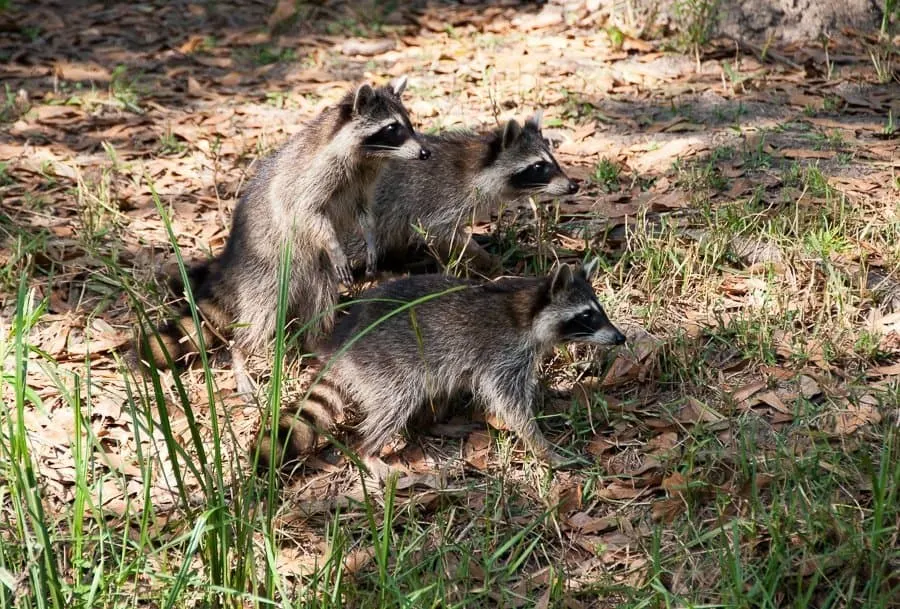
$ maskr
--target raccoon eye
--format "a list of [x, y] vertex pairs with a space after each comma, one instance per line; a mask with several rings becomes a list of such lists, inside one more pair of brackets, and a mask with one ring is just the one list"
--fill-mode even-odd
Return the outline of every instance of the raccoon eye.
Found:
[[531, 170], [535, 175], [543, 177], [548, 176], [551, 170], [550, 164], [544, 161], [535, 163], [531, 166]]
[[399, 128], [399, 124], [397, 123], [392, 123], [384, 128], [385, 133], [390, 134], [396, 133], [396, 132]]

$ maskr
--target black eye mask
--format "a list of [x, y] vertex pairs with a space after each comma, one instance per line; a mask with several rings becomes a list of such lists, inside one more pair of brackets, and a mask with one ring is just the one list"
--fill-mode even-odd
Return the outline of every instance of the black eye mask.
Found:
[[577, 315], [563, 323], [562, 331], [562, 335], [570, 338], [587, 337], [609, 324], [609, 321], [602, 309], [599, 311], [591, 310], [585, 311]]
[[558, 167], [546, 161], [539, 161], [516, 173], [510, 179], [511, 183], [515, 188], [522, 189], [536, 188], [546, 186], [559, 171]]
[[374, 134], [367, 137], [363, 142], [363, 146], [367, 148], [378, 149], [393, 149], [400, 148], [410, 137], [410, 130], [405, 126], [399, 122], [394, 122], [382, 128]]

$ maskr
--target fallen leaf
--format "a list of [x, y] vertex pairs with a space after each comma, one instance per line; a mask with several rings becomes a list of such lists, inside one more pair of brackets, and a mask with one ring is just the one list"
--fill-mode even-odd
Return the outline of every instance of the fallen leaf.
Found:
[[792, 414], [792, 410], [784, 403], [776, 391], [767, 391], [759, 395], [759, 401], [768, 405], [774, 408], [778, 411], [785, 414]]
[[599, 517], [594, 517], [585, 512], [578, 512], [565, 519], [565, 523], [568, 527], [579, 531], [584, 534], [591, 534], [617, 527], [617, 518], [613, 516]]
[[653, 502], [651, 508], [651, 517], [654, 521], [668, 524], [673, 522], [676, 518], [684, 512], [686, 507], [684, 501], [679, 498], [665, 498]]
[[860, 400], [858, 404], [847, 403], [846, 409], [836, 414], [832, 432], [843, 436], [848, 435], [856, 431], [864, 425], [880, 423], [883, 417], [877, 408], [877, 401], [872, 395], [865, 395]]
[[685, 399], [685, 403], [678, 413], [678, 420], [684, 423], [696, 424], [700, 422], [709, 423], [719, 423], [725, 421], [725, 417], [710, 406], [691, 396], [689, 396]]
[[296, 0], [278, 0], [278, 1], [274, 9], [267, 19], [267, 23], [268, 27], [272, 28], [289, 19], [296, 13], [297, 8], [297, 4]]
[[613, 450], [617, 445], [603, 437], [598, 436], [591, 440], [586, 447], [586, 451], [590, 454], [596, 456], [600, 456], [606, 452]]
[[491, 440], [490, 436], [487, 432], [479, 431], [469, 435], [463, 446], [463, 457], [465, 461], [477, 469], [483, 471], [487, 469], [488, 465], [488, 458], [490, 450]]
[[374, 56], [382, 54], [392, 50], [396, 47], [396, 40], [388, 38], [383, 39], [363, 40], [350, 39], [344, 42], [341, 47], [342, 54], [350, 56], [358, 55], [359, 56]]
[[739, 405], [745, 402], [752, 396], [767, 387], [767, 383], [762, 381], [756, 381], [748, 384], [735, 391], [732, 395], [732, 399]]
[[616, 481], [597, 492], [597, 496], [606, 499], [618, 500], [623, 499], [631, 499], [639, 496], [643, 493], [645, 489], [636, 488], [633, 484]]
[[890, 365], [876, 367], [869, 370], [869, 376], [891, 376], [900, 375], [900, 362]]

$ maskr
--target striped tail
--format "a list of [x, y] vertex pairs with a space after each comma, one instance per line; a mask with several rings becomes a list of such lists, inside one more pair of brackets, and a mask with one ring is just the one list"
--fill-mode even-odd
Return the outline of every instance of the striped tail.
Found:
[[346, 398], [333, 381], [324, 376], [310, 388], [305, 401], [296, 401], [283, 406], [278, 417], [278, 430], [274, 434], [270, 428], [259, 434], [254, 450], [250, 455], [258, 453], [257, 467], [260, 472], [268, 471], [274, 464], [274, 469], [281, 469], [301, 461], [319, 447], [321, 434], [332, 434], [344, 417]]
[[152, 366], [158, 369], [168, 369], [170, 361], [175, 364], [182, 364], [191, 356], [199, 353], [199, 337], [202, 332], [203, 344], [209, 349], [220, 341], [219, 329], [227, 325], [227, 316], [224, 311], [211, 302], [204, 301], [198, 304], [198, 311], [200, 322], [199, 328], [195, 325], [193, 317], [188, 310], [183, 310], [178, 318], [166, 322], [150, 333], [140, 329], [135, 346], [139, 359], [144, 366]]

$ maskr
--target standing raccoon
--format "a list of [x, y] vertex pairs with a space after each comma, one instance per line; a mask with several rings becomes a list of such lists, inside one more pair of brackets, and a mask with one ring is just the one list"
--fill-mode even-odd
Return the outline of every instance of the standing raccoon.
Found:
[[598, 301], [590, 283], [592, 264], [574, 271], [567, 265], [561, 265], [544, 278], [502, 278], [490, 283], [436, 275], [419, 275], [391, 281], [364, 292], [338, 325], [319, 357], [325, 373], [311, 388], [304, 403], [287, 407], [280, 413], [278, 433], [262, 433], [258, 443], [261, 468], [268, 468], [273, 442], [277, 462], [290, 462], [309, 453], [317, 445], [317, 430], [332, 432], [347, 408], [354, 408], [361, 419], [361, 457], [376, 456], [395, 434], [433, 407], [432, 402], [442, 402], [468, 390], [485, 408], [512, 428], [536, 454], [554, 463], [559, 460], [536, 424], [533, 408], [538, 386], [537, 367], [556, 345], [574, 341], [605, 345], [620, 345], [626, 338], [612, 325]]
[[[297, 321], [312, 341], [331, 330], [340, 282], [351, 283], [350, 266], [341, 242], [361, 227], [367, 244], [367, 265], [371, 271], [375, 263], [371, 213], [372, 192], [379, 172], [387, 159], [429, 159], [430, 151], [422, 145], [399, 98], [407, 80], [403, 77], [376, 89], [365, 83], [319, 115], [274, 154], [264, 160], [235, 209], [231, 231], [223, 253], [206, 267], [194, 271], [194, 296], [204, 322], [202, 330], [207, 344], [233, 325], [233, 364], [239, 392], [252, 393], [252, 385], [245, 369], [246, 352], [263, 348], [275, 332], [278, 293], [278, 267], [284, 246], [291, 245], [287, 319]], [[166, 353], [175, 361], [196, 350], [197, 332], [189, 312], [183, 310], [181, 318], [162, 327], [159, 341], [153, 335], [141, 338], [142, 355], [159, 367], [167, 365]]]
[[[539, 194], [570, 195], [578, 191], [578, 185], [562, 171], [541, 131], [542, 112], [538, 112], [521, 126], [515, 119], [486, 135], [463, 131], [423, 136], [427, 146], [434, 151], [434, 159], [428, 164], [413, 165], [390, 162], [377, 180], [374, 201], [374, 233], [379, 258], [399, 253], [404, 255], [410, 246], [429, 245], [444, 264], [461, 255], [481, 272], [500, 272], [499, 260], [487, 252], [470, 238], [465, 229], [479, 211], [526, 196]], [[357, 240], [351, 250], [360, 253], [364, 245]]]

